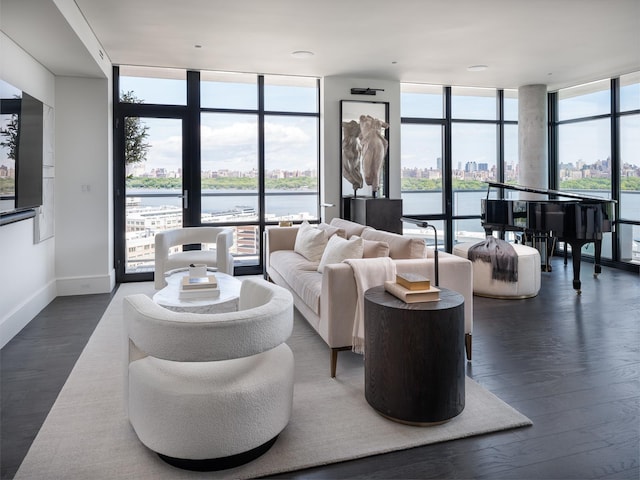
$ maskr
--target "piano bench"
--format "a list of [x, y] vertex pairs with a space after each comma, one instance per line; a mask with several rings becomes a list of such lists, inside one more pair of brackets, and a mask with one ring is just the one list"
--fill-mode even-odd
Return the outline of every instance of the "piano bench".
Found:
[[[508, 282], [492, 279], [492, 264], [477, 260], [472, 262], [473, 278], [473, 293], [478, 296], [508, 299], [520, 299], [533, 297], [537, 295], [540, 289], [541, 267], [541, 259], [538, 250], [529, 246], [518, 244], [512, 244], [518, 256], [518, 282]], [[468, 258], [468, 249], [479, 242], [466, 242], [454, 245], [452, 254], [464, 258]]]

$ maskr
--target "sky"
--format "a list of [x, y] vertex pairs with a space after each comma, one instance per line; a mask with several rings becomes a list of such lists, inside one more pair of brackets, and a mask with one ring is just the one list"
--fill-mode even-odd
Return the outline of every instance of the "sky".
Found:
[[[225, 114], [209, 112], [202, 115], [201, 120], [202, 170], [232, 170], [249, 171], [257, 168], [257, 114]], [[266, 169], [271, 170], [282, 169], [317, 170], [317, 117], [268, 115], [265, 119], [265, 151]], [[180, 168], [181, 150], [181, 127], [180, 120], [144, 118], [144, 122], [149, 128], [149, 142], [152, 146], [148, 154], [147, 169], [162, 167], [174, 171]], [[202, 92], [201, 104], [206, 107], [217, 108], [257, 109], [257, 87], [248, 83], [232, 84], [219, 82], [206, 82]], [[185, 104], [184, 81], [170, 80], [157, 81], [130, 77], [121, 77], [121, 91], [136, 91], [136, 96], [148, 103]], [[316, 88], [288, 86], [267, 85], [265, 90], [265, 110], [307, 113], [317, 110]]]
[[[202, 117], [202, 170], [237, 170], [246, 171], [257, 168], [257, 115], [204, 113]], [[315, 117], [266, 116], [265, 121], [265, 146], [267, 169], [304, 170], [317, 168], [317, 125]], [[559, 150], [561, 163], [594, 162], [606, 159], [610, 154], [608, 119], [561, 126], [559, 132]], [[496, 165], [496, 126], [453, 122], [453, 168], [472, 162]], [[440, 126], [403, 125], [401, 138], [402, 167], [437, 168], [437, 158], [442, 156]], [[175, 170], [179, 167], [181, 155], [181, 129], [179, 120], [143, 119], [149, 127], [151, 148], [148, 155], [147, 168], [160, 167]], [[255, 109], [257, 104], [256, 84], [240, 83], [204, 82], [201, 104], [208, 107]], [[163, 80], [122, 76], [121, 91], [132, 90], [147, 103], [185, 104], [185, 81]], [[495, 91], [488, 89], [469, 89], [453, 87], [452, 118], [488, 120], [495, 119]], [[265, 95], [265, 109], [274, 111], [313, 112], [317, 107], [315, 87], [267, 85]], [[559, 120], [609, 113], [610, 105], [609, 91], [598, 91], [577, 96], [569, 89], [560, 94]], [[404, 92], [401, 101], [401, 116], [406, 117], [442, 117], [442, 101], [439, 95]], [[637, 116], [622, 119], [620, 124], [622, 161], [640, 165], [640, 120]], [[508, 125], [505, 131], [505, 163], [517, 163], [518, 148], [517, 127]], [[621, 88], [621, 109], [640, 108], [640, 85], [635, 84]], [[517, 120], [518, 107], [515, 91], [505, 95], [505, 120]]]

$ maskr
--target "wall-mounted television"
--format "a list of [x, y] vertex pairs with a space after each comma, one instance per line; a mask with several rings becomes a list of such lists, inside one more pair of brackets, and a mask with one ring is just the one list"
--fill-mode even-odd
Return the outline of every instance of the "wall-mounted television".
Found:
[[43, 192], [43, 140], [44, 106], [42, 102], [0, 79], [0, 215], [5, 216], [42, 206]]

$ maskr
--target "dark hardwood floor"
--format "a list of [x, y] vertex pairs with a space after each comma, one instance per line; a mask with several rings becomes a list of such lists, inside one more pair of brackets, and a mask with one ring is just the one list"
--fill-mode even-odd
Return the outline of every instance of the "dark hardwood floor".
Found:
[[112, 298], [112, 294], [58, 297], [44, 309], [15, 337], [0, 350], [0, 479], [12, 479], [16, 472], [78, 358]]
[[[273, 478], [320, 479], [356, 478], [407, 479], [412, 478], [563, 479], [640, 479], [640, 278], [638, 274], [604, 267], [600, 277], [592, 277], [593, 264], [582, 262], [582, 295], [576, 295], [571, 286], [572, 267], [564, 267], [560, 258], [553, 258], [553, 272], [542, 274], [542, 289], [537, 297], [525, 300], [500, 300], [474, 297], [473, 364], [468, 364], [467, 374], [532, 420], [534, 426], [464, 439], [285, 474]], [[2, 479], [12, 478], [80, 352], [109, 300], [109, 295], [58, 298], [2, 350], [2, 430], [1, 445]]]

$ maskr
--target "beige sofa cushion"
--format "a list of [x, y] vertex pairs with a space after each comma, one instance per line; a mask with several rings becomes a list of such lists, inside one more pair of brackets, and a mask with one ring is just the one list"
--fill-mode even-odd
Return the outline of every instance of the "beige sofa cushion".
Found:
[[356, 235], [361, 236], [362, 232], [366, 229], [372, 228], [361, 224], [347, 220], [339, 218], [333, 218], [330, 223], [331, 226], [339, 228], [345, 230], [345, 238], [349, 239], [351, 236]]
[[343, 238], [347, 238], [346, 233], [344, 229], [339, 227], [330, 225], [326, 223], [320, 223], [317, 228], [324, 231], [328, 240], [334, 235], [336, 235]]
[[403, 259], [422, 258], [426, 257], [426, 245], [423, 239], [401, 235], [374, 229], [367, 228], [362, 233], [362, 238], [366, 240], [382, 241], [388, 243], [389, 247], [389, 256], [394, 259]]
[[339, 263], [346, 259], [358, 259], [363, 258], [364, 240], [358, 236], [354, 236], [347, 240], [336, 235], [329, 239], [326, 247], [321, 259], [317, 270], [322, 273], [325, 265], [330, 264]]
[[317, 271], [318, 266], [318, 262], [310, 262], [300, 255], [290, 250], [280, 250], [271, 253], [270, 258], [271, 267], [279, 273], [288, 284], [288, 288], [297, 294], [309, 308], [319, 315], [320, 305], [320, 297], [322, 286], [322, 274]]

